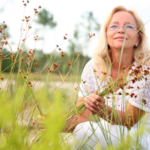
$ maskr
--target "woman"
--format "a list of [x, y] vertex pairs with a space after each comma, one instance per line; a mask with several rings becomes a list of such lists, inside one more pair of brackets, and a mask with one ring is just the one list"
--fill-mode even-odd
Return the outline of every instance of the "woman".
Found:
[[[104, 149], [110, 144], [118, 144], [124, 136], [126, 137], [127, 132], [131, 127], [130, 133], [134, 141], [137, 141], [136, 137], [132, 135], [137, 129], [140, 122], [146, 122], [144, 127], [148, 126], [150, 122], [150, 69], [147, 65], [150, 52], [147, 46], [144, 25], [140, 18], [136, 14], [134, 11], [128, 10], [121, 6], [119, 6], [113, 9], [100, 31], [99, 42], [94, 54], [94, 58], [87, 63], [83, 71], [81, 78], [80, 90], [78, 94], [79, 98], [78, 97], [77, 107], [81, 102], [85, 101], [86, 110], [81, 113], [74, 118], [67, 118], [70, 120], [66, 127], [66, 131], [73, 131], [75, 136], [79, 143], [76, 147], [78, 149], [94, 149], [98, 142]], [[130, 144], [130, 148], [141, 148], [150, 149], [150, 137], [148, 133], [144, 133], [142, 137], [137, 142]], [[99, 94], [106, 89], [109, 84], [110, 93], [102, 98], [96, 93], [93, 93], [97, 90]], [[91, 114], [97, 114], [100, 118], [99, 122], [89, 121]], [[146, 117], [148, 121], [144, 121]], [[126, 77], [124, 82], [124, 77]], [[112, 85], [114, 85], [112, 89]]]

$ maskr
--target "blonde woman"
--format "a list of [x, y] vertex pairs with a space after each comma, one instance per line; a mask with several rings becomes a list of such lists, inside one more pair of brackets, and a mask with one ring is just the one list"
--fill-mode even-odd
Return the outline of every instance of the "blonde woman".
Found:
[[[99, 143], [102, 147], [104, 149], [110, 144], [118, 145], [122, 138], [125, 137], [126, 138], [127, 131], [130, 130], [131, 137], [133, 132], [135, 132], [140, 122], [145, 122], [145, 128], [149, 127], [150, 123], [150, 69], [148, 66], [148, 61], [150, 54], [149, 47], [148, 49], [145, 33], [144, 24], [134, 11], [128, 10], [122, 6], [117, 6], [119, 7], [114, 8], [106, 20], [103, 26], [100, 31], [98, 45], [94, 53], [94, 58], [87, 63], [84, 69], [81, 77], [80, 90], [78, 94], [79, 98], [78, 97], [77, 107], [81, 102], [85, 101], [86, 110], [71, 120], [66, 126], [66, 131], [73, 131], [75, 136], [79, 143], [76, 149], [94, 149], [96, 144]], [[130, 144], [131, 148], [141, 148], [150, 149], [150, 137], [148, 133], [143, 133], [143, 136], [139, 138], [137, 142]], [[102, 98], [97, 94], [104, 90], [110, 83], [113, 84], [114, 82], [114, 87], [106, 97]], [[97, 114], [100, 118], [99, 122], [89, 121], [91, 114]], [[126, 81], [124, 85], [119, 86], [121, 81], [120, 79], [124, 79], [124, 76]], [[134, 141], [137, 141], [137, 137], [133, 136]], [[124, 52], [121, 54], [122, 47]], [[118, 81], [117, 88], [116, 85], [116, 81]], [[98, 93], [94, 93], [97, 89]]]

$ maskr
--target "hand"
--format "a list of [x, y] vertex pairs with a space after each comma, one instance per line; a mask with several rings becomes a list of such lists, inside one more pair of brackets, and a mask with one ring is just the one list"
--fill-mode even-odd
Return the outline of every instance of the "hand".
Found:
[[100, 97], [97, 93], [95, 94], [92, 95], [92, 96], [85, 98], [86, 103], [85, 104], [86, 108], [92, 112], [93, 114], [97, 114], [102, 111], [102, 113], [105, 108], [105, 99]]

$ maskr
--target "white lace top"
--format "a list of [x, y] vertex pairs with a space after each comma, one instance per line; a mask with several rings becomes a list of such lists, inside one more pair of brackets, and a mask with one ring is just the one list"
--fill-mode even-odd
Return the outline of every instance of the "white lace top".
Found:
[[[115, 109], [120, 110], [124, 110], [127, 103], [129, 102], [136, 107], [146, 111], [149, 118], [150, 118], [150, 67], [146, 66], [147, 65], [138, 66], [136, 61], [134, 64], [130, 69], [130, 70], [126, 79], [128, 81], [126, 87], [125, 85], [123, 89], [121, 88], [120, 88], [115, 92], [112, 94], [108, 94], [104, 97], [107, 105], [115, 107]], [[101, 82], [97, 79], [98, 73], [94, 71], [94, 60], [92, 59], [85, 65], [81, 78], [80, 89], [78, 95], [80, 97], [86, 97], [93, 93], [94, 93], [95, 89], [99, 91], [99, 93], [103, 91], [105, 89], [104, 86], [108, 84], [108, 81], [104, 80]], [[136, 75], [134, 73], [132, 76], [130, 75], [133, 70], [134, 72], [138, 71], [137, 67], [141, 67], [140, 69], [141, 79], [137, 80], [134, 79], [136, 79]], [[109, 74], [108, 72], [107, 78], [109, 79]]]

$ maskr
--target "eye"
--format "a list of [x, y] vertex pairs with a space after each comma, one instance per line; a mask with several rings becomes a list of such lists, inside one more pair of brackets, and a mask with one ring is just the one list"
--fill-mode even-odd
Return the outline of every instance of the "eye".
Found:
[[117, 29], [118, 27], [118, 25], [111, 25], [110, 28], [113, 29]]
[[126, 29], [130, 29], [133, 30], [135, 28], [133, 26], [129, 25], [125, 26]]

